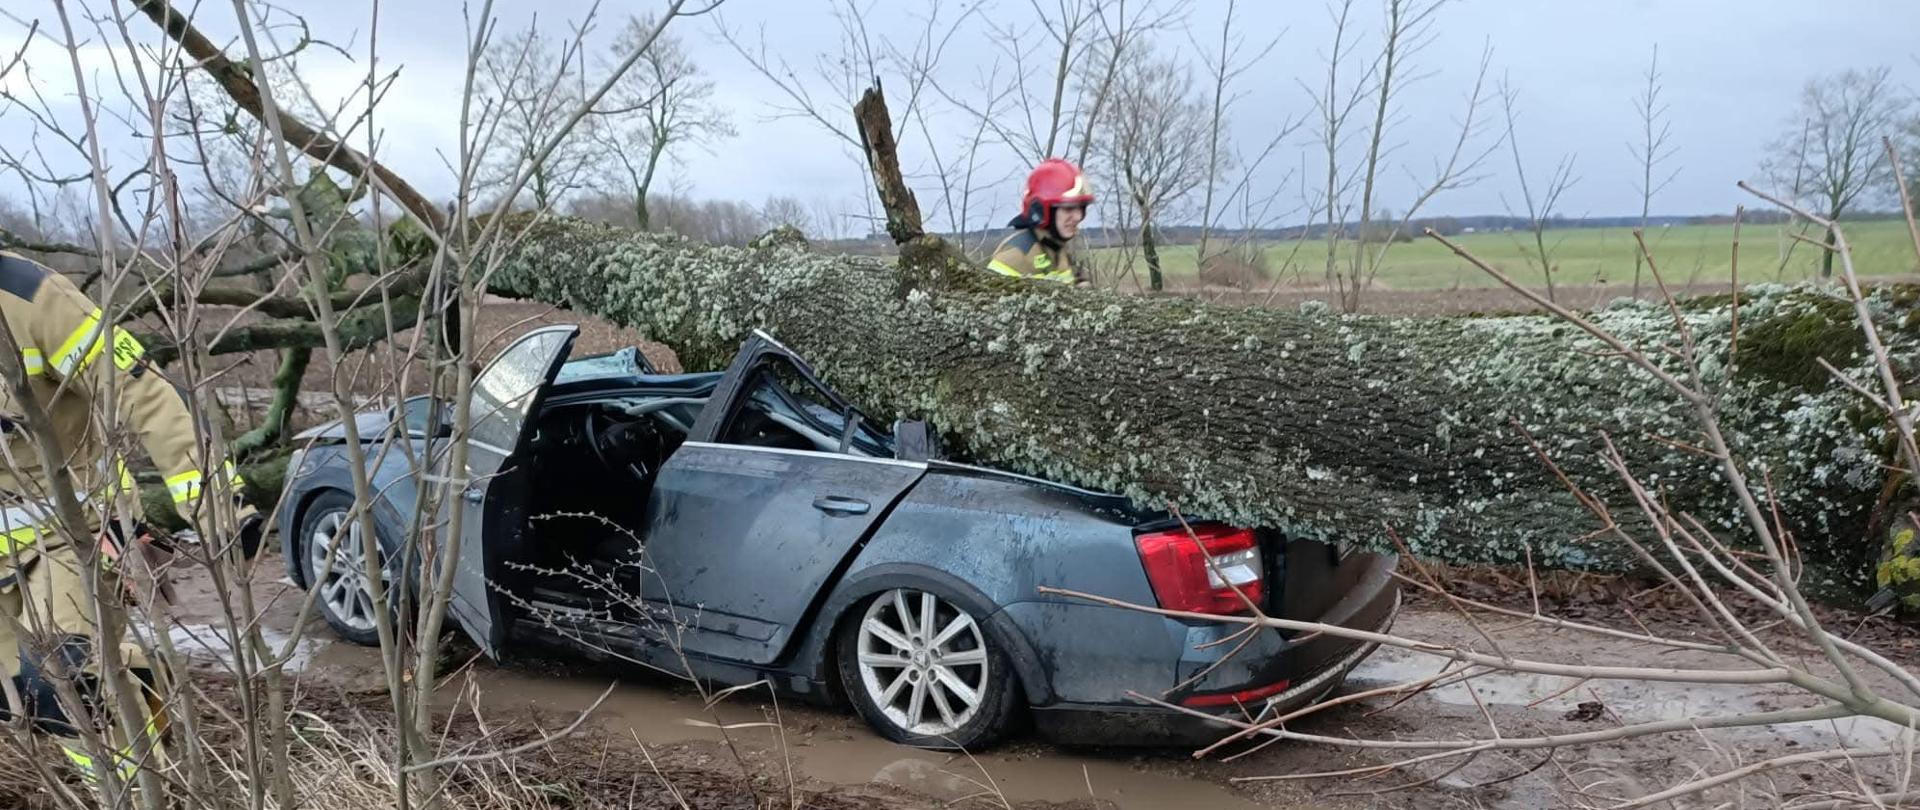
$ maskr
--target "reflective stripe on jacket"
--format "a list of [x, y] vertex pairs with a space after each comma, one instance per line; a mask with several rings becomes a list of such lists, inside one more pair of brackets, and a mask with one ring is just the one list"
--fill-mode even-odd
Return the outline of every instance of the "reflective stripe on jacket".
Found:
[[[28, 500], [22, 500], [0, 507], [0, 558], [10, 557], [33, 548], [43, 533], [57, 535], [57, 509], [53, 504]], [[81, 492], [81, 506], [83, 512], [99, 509], [100, 504], [112, 504], [123, 494], [136, 493], [136, 483], [124, 461], [115, 460], [112, 466], [117, 474], [109, 476], [102, 470], [102, 490], [93, 493]]]
[[1031, 229], [1018, 229], [1004, 239], [996, 249], [988, 266], [991, 270], [1002, 275], [1072, 284], [1081, 279], [1073, 265], [1069, 253], [1040, 238]]

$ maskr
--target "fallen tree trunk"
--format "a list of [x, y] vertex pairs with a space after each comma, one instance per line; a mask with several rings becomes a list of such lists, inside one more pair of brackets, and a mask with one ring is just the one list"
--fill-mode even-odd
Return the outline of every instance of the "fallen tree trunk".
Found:
[[[924, 242], [909, 245], [901, 262], [810, 254], [796, 247], [723, 248], [566, 219], [534, 223], [495, 282], [496, 292], [568, 306], [627, 326], [675, 348], [689, 369], [721, 368], [750, 329], [762, 327], [812, 361], [827, 380], [879, 417], [928, 418], [970, 459], [1128, 495], [1143, 504], [1381, 548], [1391, 527], [1421, 554], [1446, 561], [1625, 570], [1638, 560], [1558, 481], [1525, 440], [1528, 434], [1581, 486], [1609, 501], [1619, 522], [1655, 541], [1596, 454], [1603, 435], [1612, 436], [1644, 480], [1735, 543], [1746, 530], [1713, 461], [1683, 449], [1698, 432], [1675, 396], [1587, 336], [1545, 315], [1457, 318], [1391, 318], [1233, 308], [1040, 285], [981, 273]], [[1827, 381], [1819, 357], [1868, 380], [1866, 361], [1848, 303], [1813, 289], [1769, 285], [1742, 293], [1737, 351], [1726, 298], [1686, 302], [1685, 316], [1705, 358], [1703, 376], [1720, 390], [1724, 427], [1759, 480], [1771, 480], [1779, 507], [1823, 585], [1865, 587], [1878, 546], [1864, 537], [1885, 483], [1889, 431], [1856, 396]], [[1630, 302], [1593, 314], [1597, 323], [1659, 356], [1678, 339], [1665, 306]], [[1876, 294], [1896, 356], [1911, 357], [1920, 328], [1913, 289], [1891, 287]]]

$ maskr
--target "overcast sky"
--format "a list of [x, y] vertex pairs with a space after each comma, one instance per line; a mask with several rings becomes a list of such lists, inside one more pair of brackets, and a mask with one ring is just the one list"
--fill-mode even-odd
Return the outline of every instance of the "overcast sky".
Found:
[[[1421, 80], [1404, 95], [1381, 204], [1400, 210], [1435, 155], [1449, 143], [1484, 45], [1492, 44], [1494, 77], [1507, 76], [1520, 97], [1519, 139], [1530, 179], [1539, 182], [1563, 155], [1574, 155], [1578, 183], [1561, 202], [1568, 216], [1638, 214], [1637, 165], [1627, 143], [1638, 135], [1634, 103], [1651, 52], [1658, 45], [1678, 177], [1655, 199], [1655, 213], [1682, 214], [1727, 211], [1745, 200], [1732, 183], [1754, 176], [1767, 144], [1783, 131], [1806, 79], [1849, 69], [1889, 66], [1906, 93], [1920, 88], [1919, 0], [1669, 0], [1458, 0], [1441, 12], [1431, 45], [1414, 58]], [[709, 151], [689, 150], [667, 168], [668, 185], [696, 196], [760, 201], [775, 194], [848, 211], [869, 192], [846, 147], [818, 123], [777, 116], [781, 92], [716, 35], [723, 23], [809, 76], [815, 59], [838, 52], [842, 30], [830, 0], [729, 0], [718, 15], [676, 22], [674, 29], [715, 83], [718, 99], [732, 114], [740, 134]], [[376, 31], [370, 0], [287, 0], [280, 5], [308, 17], [316, 32], [353, 55], [312, 55], [302, 67], [321, 96], [346, 94], [364, 75], [369, 37], [377, 33], [382, 67], [402, 70], [377, 118], [384, 157], [431, 194], [447, 193], [453, 181], [440, 156], [455, 144], [460, 74], [465, 57], [463, 6], [450, 0], [385, 0]], [[1284, 121], [1311, 112], [1308, 86], [1321, 82], [1331, 26], [1327, 6], [1318, 0], [1241, 0], [1239, 30], [1252, 47], [1278, 36], [1271, 54], [1242, 77], [1228, 136], [1242, 153], [1256, 151]], [[961, 22], [938, 68], [942, 83], [963, 95], [1004, 56], [987, 34], [988, 24], [1027, 26], [1028, 0], [996, 0]], [[1427, 214], [1509, 213], [1521, 207], [1511, 156], [1503, 150], [1490, 161], [1480, 183], [1436, 197]], [[1285, 190], [1283, 208], [1295, 203], [1313, 147], [1304, 129], [1264, 164], [1254, 185]], [[1216, 41], [1224, 0], [1195, 0], [1183, 27], [1158, 36], [1159, 51], [1198, 60], [1196, 44]], [[582, 0], [498, 0], [505, 29], [538, 22], [553, 31], [584, 18], [591, 4]], [[38, 88], [73, 122], [72, 69], [50, 39], [27, 50]], [[867, 15], [870, 37], [910, 48], [931, 4], [884, 0]], [[60, 29], [50, 1], [6, 0], [0, 19], [0, 52], [15, 53], [36, 18], [43, 37]], [[994, 223], [1013, 213], [1018, 169], [1013, 155], [990, 151], [980, 173]], [[0, 144], [16, 154], [36, 145], [50, 154], [67, 148], [34, 138], [20, 111], [0, 109]], [[936, 135], [949, 150], [971, 131], [965, 116], [937, 101], [930, 110]], [[207, 30], [223, 41], [236, 31], [227, 3], [206, 3], [200, 12]], [[1363, 49], [1375, 46], [1379, 3], [1362, 0], [1355, 5]], [[617, 15], [663, 3], [604, 2], [596, 45], [618, 26]], [[82, 28], [95, 44], [85, 62], [96, 81], [110, 81], [102, 36]], [[910, 172], [928, 169], [926, 142], [915, 133], [902, 144]], [[109, 136], [122, 167], [137, 161], [130, 136]], [[1035, 26], [1021, 38], [1050, 59], [1053, 53], [1045, 33]], [[812, 81], [821, 102], [837, 104], [836, 89]], [[926, 181], [918, 194], [927, 207], [939, 192]], [[949, 0], [941, 19], [954, 20], [962, 4]], [[18, 72], [2, 82], [15, 93], [25, 85]], [[907, 78], [889, 74], [888, 88], [898, 94]], [[18, 179], [7, 178], [0, 191], [18, 193]]]

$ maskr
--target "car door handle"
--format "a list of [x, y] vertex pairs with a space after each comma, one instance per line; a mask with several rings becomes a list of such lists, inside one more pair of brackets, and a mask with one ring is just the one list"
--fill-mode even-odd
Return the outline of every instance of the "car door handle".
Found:
[[838, 496], [822, 496], [813, 500], [813, 506], [820, 511], [835, 515], [856, 515], [868, 513], [871, 504], [863, 500]]

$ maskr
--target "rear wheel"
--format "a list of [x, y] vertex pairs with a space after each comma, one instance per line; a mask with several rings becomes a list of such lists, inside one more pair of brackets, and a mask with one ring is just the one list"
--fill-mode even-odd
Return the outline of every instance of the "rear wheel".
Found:
[[978, 617], [948, 598], [927, 590], [900, 588], [878, 594], [841, 631], [837, 650], [842, 683], [860, 715], [885, 737], [897, 742], [929, 748], [979, 748], [999, 740], [1009, 729], [1018, 702], [1017, 683], [1006, 653], [998, 648]]
[[342, 638], [358, 644], [372, 646], [378, 644], [371, 593], [365, 568], [368, 553], [373, 555], [384, 580], [386, 539], [380, 537], [376, 520], [373, 538], [366, 536], [361, 521], [352, 516], [353, 497], [342, 492], [330, 491], [319, 495], [309, 507], [302, 521], [301, 542], [308, 590], [318, 592], [317, 606], [324, 619]]

